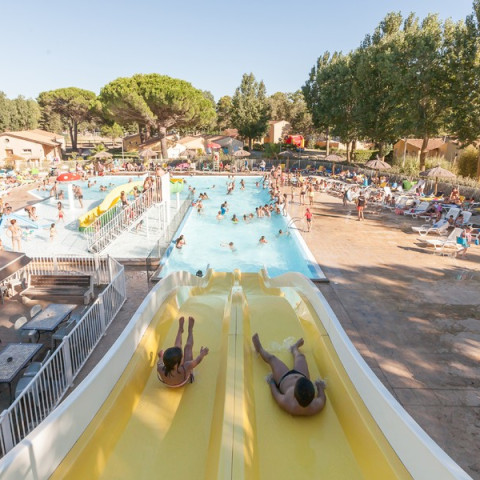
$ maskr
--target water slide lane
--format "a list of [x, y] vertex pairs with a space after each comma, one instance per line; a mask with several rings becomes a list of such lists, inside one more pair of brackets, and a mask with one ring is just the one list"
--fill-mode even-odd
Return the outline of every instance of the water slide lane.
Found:
[[[309, 303], [293, 288], [268, 288], [257, 274], [215, 274], [205, 288], [182, 287], [165, 302], [157, 313], [121, 379], [93, 421], [52, 477], [76, 479], [93, 478], [120, 479], [164, 476], [194, 479], [305, 479], [410, 478], [371, 417], [343, 370], [323, 327]], [[316, 417], [292, 417], [277, 407], [264, 380], [270, 369], [254, 352], [250, 336], [257, 331], [265, 347], [292, 366], [292, 357], [288, 348], [295, 338], [305, 337], [304, 349], [313, 379], [321, 377], [328, 381], [326, 408]], [[156, 376], [156, 352], [173, 344], [180, 315], [196, 317], [194, 355], [203, 344], [210, 348], [210, 353], [197, 369], [195, 384], [179, 389], [169, 389], [160, 384]]]

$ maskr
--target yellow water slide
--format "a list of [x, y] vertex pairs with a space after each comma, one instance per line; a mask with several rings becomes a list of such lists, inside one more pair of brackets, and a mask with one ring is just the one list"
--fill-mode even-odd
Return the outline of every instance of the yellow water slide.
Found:
[[[310, 282], [296, 285], [297, 275], [275, 283], [262, 274], [236, 273], [209, 273], [203, 284], [173, 288], [158, 309], [150, 313], [151, 321], [126, 368], [100, 409], [53, 475], [52, 479], [150, 479], [154, 478], [259, 480], [304, 479], [382, 479], [413, 478], [373, 417], [342, 364], [326, 327], [331, 323], [329, 306], [317, 306], [315, 287]], [[313, 417], [291, 417], [275, 404], [265, 379], [270, 370], [253, 349], [250, 336], [257, 331], [265, 347], [291, 366], [293, 361], [288, 347], [299, 337], [305, 338], [304, 348], [312, 378], [325, 378], [327, 385], [327, 402], [323, 412]], [[178, 325], [178, 317], [195, 317], [194, 354], [203, 346], [208, 346], [211, 352], [197, 368], [194, 383], [178, 389], [168, 389], [158, 381], [156, 374], [157, 351], [173, 345]], [[162, 293], [161, 284], [151, 295]]]
[[128, 195], [134, 188], [143, 186], [143, 181], [137, 181], [133, 182], [130, 182], [116, 187], [108, 193], [100, 205], [89, 211], [85, 214], [79, 217], [79, 230], [82, 231], [92, 224], [97, 218], [115, 205], [120, 199], [121, 192], [124, 191]]

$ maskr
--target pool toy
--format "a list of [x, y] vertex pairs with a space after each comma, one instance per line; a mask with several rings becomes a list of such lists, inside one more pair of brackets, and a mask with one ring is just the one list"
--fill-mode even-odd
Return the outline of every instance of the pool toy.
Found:
[[182, 191], [184, 187], [184, 183], [183, 178], [171, 178], [170, 181], [170, 192], [173, 193], [178, 193]]
[[[100, 205], [86, 213], [86, 214], [79, 217], [79, 231], [83, 231], [87, 228], [101, 215], [113, 207], [120, 199], [121, 192], [123, 191], [128, 194], [136, 187], [143, 187], [143, 181], [137, 181], [135, 182], [130, 182], [116, 187], [110, 192], [106, 196]], [[107, 217], [105, 221], [110, 220]]]
[[[279, 480], [323, 478], [334, 479], [463, 479], [470, 478], [420, 428], [381, 384], [352, 345], [324, 297], [312, 283], [300, 274], [289, 273], [271, 279], [266, 274], [220, 273], [209, 270], [203, 278], [181, 272], [170, 274], [153, 289], [115, 344], [85, 381], [49, 416], [44, 429], [51, 428], [51, 434], [39, 427], [38, 440], [49, 443], [44, 449], [49, 463], [36, 456], [37, 474], [43, 478], [177, 478]], [[265, 347], [290, 365], [289, 345], [302, 336], [311, 377], [327, 379], [327, 402], [324, 410], [314, 417], [296, 418], [285, 413], [274, 402], [265, 378], [269, 370], [253, 351], [250, 337], [257, 331]], [[201, 345], [208, 345], [210, 353], [197, 369], [194, 384], [176, 389], [165, 388], [158, 380], [156, 373], [157, 352], [173, 344], [178, 324], [177, 318], [195, 316], [195, 354]], [[24, 472], [30, 464], [29, 449], [38, 450], [27, 442], [23, 450]], [[51, 477], [53, 463], [58, 466]]]

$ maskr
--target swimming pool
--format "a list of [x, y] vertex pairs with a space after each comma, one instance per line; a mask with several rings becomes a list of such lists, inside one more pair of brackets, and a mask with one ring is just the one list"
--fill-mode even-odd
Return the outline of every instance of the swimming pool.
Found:
[[[267, 189], [262, 189], [262, 177], [235, 177], [236, 188], [232, 194], [227, 194], [228, 177], [216, 176], [207, 177], [186, 177], [187, 185], [195, 188], [195, 199], [201, 193], [206, 192], [210, 199], [203, 201], [204, 206], [202, 214], [198, 214], [196, 208], [190, 208], [174, 238], [184, 234], [186, 245], [181, 249], [175, 248], [173, 243], [168, 249], [163, 261], [162, 277], [173, 271], [184, 270], [194, 273], [201, 270], [204, 274], [208, 265], [218, 271], [231, 271], [237, 268], [245, 272], [257, 272], [265, 266], [272, 277], [290, 271], [300, 272], [312, 279], [324, 278], [323, 274], [301, 237], [295, 229], [287, 229], [288, 217], [272, 213], [272, 217], [256, 218], [255, 207], [269, 203], [271, 198]], [[216, 217], [221, 205], [224, 201], [228, 201], [228, 211], [220, 222]], [[254, 218], [249, 222], [243, 221], [243, 216], [254, 213]], [[264, 235], [268, 243], [260, 245], [259, 238]], [[289, 231], [289, 235], [278, 236], [279, 230]], [[245, 191], [240, 189], [240, 179], [245, 181]], [[238, 223], [233, 223], [231, 219], [234, 213], [238, 218]], [[231, 242], [235, 243], [233, 252], [227, 245]]]

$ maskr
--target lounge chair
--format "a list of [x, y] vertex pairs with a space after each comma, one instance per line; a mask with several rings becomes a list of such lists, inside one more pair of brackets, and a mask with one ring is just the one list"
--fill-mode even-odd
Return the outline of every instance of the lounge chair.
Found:
[[423, 237], [421, 237], [417, 240], [427, 244], [427, 246], [434, 246], [433, 254], [439, 253], [441, 255], [445, 254], [452, 255], [450, 254], [456, 255], [457, 251], [463, 247], [457, 243], [457, 239], [462, 233], [463, 229], [459, 228], [454, 228], [450, 234], [447, 237], [435, 239], [431, 239]]
[[412, 216], [412, 218], [416, 218], [422, 214], [423, 213], [425, 213], [428, 208], [430, 204], [430, 202], [419, 202], [421, 203], [414, 208], [409, 211], [405, 211], [404, 215], [408, 216]]
[[412, 231], [419, 233], [421, 237], [423, 237], [433, 233], [439, 235], [446, 235], [448, 231], [449, 225], [447, 220], [443, 219], [432, 225], [428, 224], [424, 224], [419, 227], [412, 227]]

